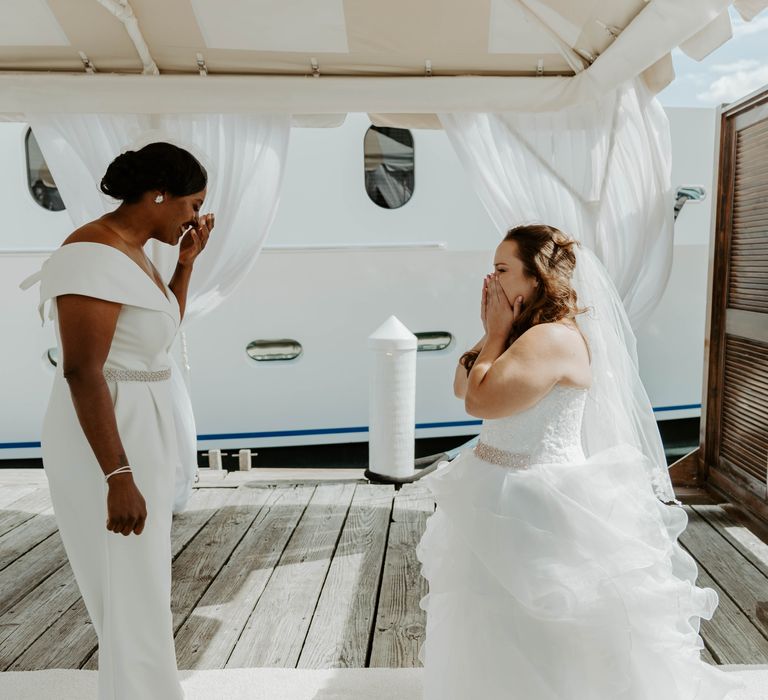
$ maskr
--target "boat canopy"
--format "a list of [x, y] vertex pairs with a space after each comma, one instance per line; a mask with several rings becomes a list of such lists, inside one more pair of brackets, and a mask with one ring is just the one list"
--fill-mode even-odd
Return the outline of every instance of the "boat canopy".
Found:
[[[0, 18], [0, 119], [29, 122], [75, 228], [104, 214], [116, 204], [101, 194], [98, 185], [108, 164], [119, 152], [161, 139], [180, 144], [199, 155], [211, 173], [205, 209], [221, 213], [210, 250], [197, 265], [187, 301], [185, 323], [212, 311], [243, 281], [258, 255], [276, 211], [292, 125], [335, 126], [350, 112], [367, 112], [378, 126], [443, 127], [475, 189], [500, 233], [521, 222], [544, 221], [560, 228], [595, 252], [607, 269], [634, 324], [646, 320], [664, 290], [673, 257], [669, 124], [654, 95], [675, 77], [670, 53], [677, 47], [699, 60], [731, 37], [730, 5], [749, 21], [768, 5], [764, 0], [402, 0], [3, 0]], [[184, 507], [196, 468], [196, 433], [189, 394], [179, 372], [174, 371], [174, 415], [181, 459], [177, 476], [176, 507]], [[157, 244], [151, 252], [154, 263], [165, 273], [173, 266], [174, 249]], [[392, 144], [374, 139], [380, 150]], [[374, 167], [384, 181], [391, 174]]]
[[639, 75], [653, 94], [674, 79], [671, 52], [677, 47], [696, 60], [705, 56], [731, 37], [730, 4], [748, 21], [768, 5], [768, 0], [480, 0], [447, 3], [443, 0], [354, 0], [162, 0], [4, 0], [0, 20], [0, 114], [4, 119], [21, 118], [24, 113], [186, 113], [215, 112], [292, 114], [312, 125], [335, 125], [350, 110], [374, 113], [380, 123], [437, 126], [436, 113], [454, 112], [552, 111], [597, 99]]

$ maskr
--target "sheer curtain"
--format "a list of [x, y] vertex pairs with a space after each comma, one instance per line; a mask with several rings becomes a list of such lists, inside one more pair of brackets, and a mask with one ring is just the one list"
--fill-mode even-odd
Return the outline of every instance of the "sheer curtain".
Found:
[[662, 296], [671, 268], [673, 244], [673, 196], [670, 177], [671, 147], [668, 122], [661, 107], [638, 78], [605, 96], [601, 100], [556, 112], [484, 114], [461, 113], [441, 114], [440, 119], [478, 193], [500, 232], [522, 223], [541, 222], [556, 226], [594, 251], [610, 273], [634, 327], [649, 315]]
[[[28, 114], [27, 118], [58, 187], [74, 227], [79, 227], [115, 208], [116, 202], [100, 193], [99, 184], [108, 164], [122, 151], [137, 148], [153, 141], [168, 141], [188, 149], [200, 159], [209, 173], [208, 194], [202, 210], [216, 212], [216, 226], [206, 250], [196, 263], [190, 286], [183, 326], [214, 309], [240, 284], [256, 261], [277, 209], [290, 131], [289, 115], [199, 114], [195, 115], [79, 114]], [[176, 367], [173, 376], [176, 426], [181, 463], [176, 480], [175, 510], [182, 510], [190, 494], [197, 467], [196, 432], [188, 382]], [[175, 263], [178, 249], [153, 241], [148, 254], [167, 279]], [[187, 370], [186, 350], [183, 346], [182, 352]]]

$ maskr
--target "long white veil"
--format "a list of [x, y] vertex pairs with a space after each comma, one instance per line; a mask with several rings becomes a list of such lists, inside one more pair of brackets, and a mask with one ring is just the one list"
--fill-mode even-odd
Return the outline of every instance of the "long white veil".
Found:
[[665, 502], [677, 502], [669, 475], [663, 446], [650, 401], [639, 376], [635, 337], [621, 299], [607, 271], [598, 258], [588, 249], [581, 247], [576, 250], [576, 264], [572, 282], [578, 298], [578, 305], [588, 310], [577, 317], [577, 323], [588, 341], [592, 358], [592, 385], [588, 395], [583, 421], [582, 435], [584, 450], [588, 457], [608, 448], [623, 444], [632, 446], [642, 453], [650, 482], [657, 497]]

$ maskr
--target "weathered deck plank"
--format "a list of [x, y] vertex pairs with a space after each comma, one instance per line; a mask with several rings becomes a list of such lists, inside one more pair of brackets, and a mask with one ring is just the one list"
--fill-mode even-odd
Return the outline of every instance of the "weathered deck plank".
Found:
[[703, 518], [723, 537], [740, 552], [743, 557], [749, 561], [768, 578], [768, 544], [759, 537], [744, 524], [734, 521], [720, 505], [698, 505], [691, 508]]
[[427, 582], [421, 575], [421, 566], [416, 556], [416, 547], [424, 531], [427, 519], [434, 510], [434, 501], [426, 488], [418, 483], [402, 486], [395, 498], [388, 542], [380, 597], [369, 665], [373, 667], [416, 667], [421, 665], [417, 655], [425, 636], [426, 614], [419, 606], [419, 602], [428, 590]]
[[4, 535], [35, 516], [51, 509], [50, 495], [47, 488], [36, 487], [0, 510], [0, 535]]
[[314, 492], [314, 486], [288, 486], [276, 486], [272, 498], [260, 511], [229, 560], [176, 635], [176, 652], [180, 669], [224, 668], [249, 617], [261, 595], [285, 547]]
[[701, 620], [701, 634], [711, 652], [715, 662], [719, 664], [768, 664], [768, 641], [743, 613], [727, 593], [704, 571], [700, 569], [697, 586], [713, 588], [717, 592], [720, 601], [712, 620]]
[[310, 467], [274, 468], [257, 467], [249, 471], [233, 471], [226, 474], [224, 481], [225, 485], [230, 484], [253, 483], [267, 483], [271, 484], [286, 483], [296, 483], [315, 484], [325, 482], [337, 483], [351, 481], [349, 482], [367, 483], [364, 474], [364, 469], [356, 468], [314, 468]]
[[4, 485], [0, 481], [0, 509], [8, 509], [13, 510], [12, 504], [24, 496], [34, 491], [38, 487], [30, 485]]
[[[417, 481], [394, 492], [391, 486], [366, 484], [354, 470], [344, 471], [335, 482], [329, 470], [313, 479], [311, 471], [268, 470], [271, 475], [248, 472], [210, 476], [204, 488], [195, 488], [188, 511], [174, 517], [172, 544], [174, 560], [173, 604], [179, 668], [216, 668], [242, 666], [281, 666], [309, 668], [371, 666], [386, 667], [419, 666], [417, 655], [424, 638], [424, 614], [417, 604], [427, 590], [414, 549], [435, 506], [428, 489]], [[44, 479], [38, 475], [29, 486], [16, 474], [7, 482], [0, 478], [0, 529], [0, 670], [96, 667], [96, 639], [56, 531]], [[700, 563], [699, 585], [715, 588], [722, 601], [712, 621], [702, 621], [701, 634], [707, 646], [701, 657], [712, 663], [768, 663], [768, 536], [729, 507], [698, 502], [688, 509], [689, 526], [680, 541]]]
[[296, 667], [311, 619], [323, 586], [355, 488], [355, 483], [319, 484], [306, 510], [285, 550], [275, 571], [247, 623], [226, 667]]
[[58, 531], [52, 508], [49, 507], [40, 513], [31, 517], [4, 534], [0, 536], [0, 570], [4, 569], [21, 556]]
[[0, 484], [1, 488], [22, 486], [24, 488], [48, 487], [48, 481], [44, 469], [40, 468], [17, 468], [13, 469], [0, 469]]
[[716, 659], [712, 655], [710, 651], [706, 647], [701, 650], [700, 658], [707, 663], [714, 665], [718, 665]]
[[[22, 614], [35, 616], [30, 620], [10, 618], [9, 623], [19, 622], [13, 636], [0, 643], [1, 659], [13, 656], [16, 660], [9, 670], [35, 670], [47, 668], [79, 668], [95, 655], [97, 638], [84, 604], [80, 596], [68, 564], [30, 594], [35, 600], [22, 599], [16, 607]], [[174, 518], [171, 542], [172, 556], [176, 556], [225, 502], [230, 495], [228, 491], [196, 490], [190, 499], [190, 509]], [[90, 664], [96, 668], [96, 658]], [[2, 616], [0, 623], [6, 621]]]
[[224, 506], [219, 509], [175, 561], [173, 565], [173, 576], [174, 584], [171, 600], [174, 630], [178, 630], [228, 559], [253, 522], [260, 509], [273, 495], [272, 488], [256, 488], [238, 487]]
[[211, 519], [218, 509], [225, 505], [231, 496], [231, 492], [217, 489], [194, 489], [186, 509], [181, 513], [174, 515], [172, 527], [172, 537], [171, 546], [172, 556], [174, 560], [187, 545]]
[[0, 616], [4, 613], [30, 592], [40, 583], [67, 562], [66, 554], [59, 533], [58, 531], [18, 558], [0, 572]]
[[[57, 623], [80, 599], [80, 593], [68, 562], [4, 613], [0, 618], [0, 670], [33, 670], [37, 668], [59, 667], [56, 663], [61, 663], [64, 668], [76, 668], [85, 656], [73, 660], [70, 655], [59, 661], [56, 652], [66, 654], [72, 650], [57, 643], [60, 636]], [[32, 667], [25, 661], [15, 665], [16, 660], [29, 652], [33, 657], [41, 656], [40, 660], [31, 661]], [[90, 626], [90, 621], [84, 613], [78, 623]], [[39, 654], [36, 647], [50, 650], [48, 654]], [[89, 652], [95, 648], [95, 633]], [[65, 628], [71, 630], [71, 624]]]
[[699, 564], [720, 587], [725, 590], [752, 623], [759, 629], [763, 629], [763, 624], [758, 616], [758, 611], [768, 600], [768, 579], [707, 521], [696, 511], [689, 507], [685, 507], [689, 517], [688, 526], [680, 537], [680, 542], [692, 553]]
[[[262, 506], [272, 496], [272, 488], [257, 488], [239, 487], [230, 491], [225, 502], [212, 516], [173, 562], [171, 601], [174, 633], [181, 627], [248, 529]], [[82, 667], [95, 670], [98, 666], [98, 651]]]
[[388, 485], [358, 484], [347, 519], [312, 621], [298, 664], [298, 668], [357, 668], [366, 666], [370, 638], [374, 621], [394, 492], [394, 488]]
[[434, 512], [435, 506], [434, 498], [429, 490], [425, 485], [418, 482], [404, 484], [397, 493], [394, 503], [392, 517], [392, 522], [421, 522]]

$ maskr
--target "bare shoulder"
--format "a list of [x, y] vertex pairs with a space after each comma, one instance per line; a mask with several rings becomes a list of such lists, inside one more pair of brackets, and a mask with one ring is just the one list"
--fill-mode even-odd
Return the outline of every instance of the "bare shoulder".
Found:
[[126, 246], [123, 239], [117, 234], [99, 221], [95, 220], [84, 225], [72, 232], [63, 242], [62, 246], [73, 243], [84, 242], [100, 243], [122, 249]]
[[588, 387], [591, 383], [591, 355], [585, 339], [575, 322], [562, 321], [539, 324], [526, 331], [511, 347], [519, 346], [519, 356], [534, 362], [542, 362], [551, 367], [557, 377], [557, 381], [569, 386]]
[[573, 352], [574, 346], [583, 345], [583, 340], [575, 327], [559, 322], [550, 322], [535, 325], [523, 333], [515, 342], [512, 347], [517, 346], [518, 351], [543, 355], [550, 357], [567, 355]]

